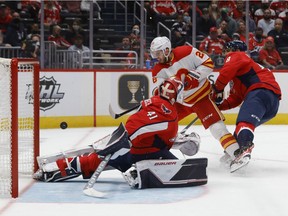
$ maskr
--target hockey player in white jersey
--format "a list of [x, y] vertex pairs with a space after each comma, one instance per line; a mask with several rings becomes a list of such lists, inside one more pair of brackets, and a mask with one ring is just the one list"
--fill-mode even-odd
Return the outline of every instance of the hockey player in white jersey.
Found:
[[[240, 148], [234, 136], [228, 131], [226, 126], [224, 123], [224, 117], [210, 97], [211, 91], [211, 85], [207, 77], [208, 75], [212, 73], [214, 65], [210, 57], [192, 46], [181, 46], [171, 49], [171, 41], [166, 37], [156, 37], [151, 44], [150, 51], [152, 57], [158, 60], [158, 64], [155, 65], [152, 71], [153, 82], [161, 81], [170, 77], [173, 77], [183, 83], [184, 87], [183, 94], [177, 98], [177, 102], [175, 105], [180, 120], [193, 113], [197, 115], [201, 121], [205, 129], [209, 129], [214, 138], [218, 140], [223, 148], [234, 161], [235, 157], [235, 152]], [[239, 162], [237, 169], [242, 167]], [[238, 164], [234, 163], [234, 167]], [[230, 172], [238, 170], [234, 169]]]

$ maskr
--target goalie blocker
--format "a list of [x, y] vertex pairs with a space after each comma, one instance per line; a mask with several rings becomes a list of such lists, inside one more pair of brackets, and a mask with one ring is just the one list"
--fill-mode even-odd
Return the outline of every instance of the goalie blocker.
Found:
[[176, 160], [147, 160], [141, 161], [136, 163], [135, 167], [131, 168], [124, 173], [124, 178], [132, 188], [144, 189], [145, 188], [161, 188], [180, 187], [197, 186], [206, 184], [208, 180], [206, 172], [207, 162], [207, 158], [196, 158], [198, 159]]

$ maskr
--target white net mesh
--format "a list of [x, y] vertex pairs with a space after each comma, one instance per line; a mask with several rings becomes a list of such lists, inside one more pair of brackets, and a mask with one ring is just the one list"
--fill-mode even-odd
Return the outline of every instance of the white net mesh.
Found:
[[[18, 64], [18, 167], [19, 173], [27, 175], [28, 174], [32, 175], [34, 168], [34, 114], [33, 99], [33, 64]], [[16, 105], [11, 103], [11, 81], [11, 59], [4, 59], [0, 58], [0, 84], [1, 88], [0, 93], [0, 197], [11, 196], [12, 188], [12, 177], [11, 172], [14, 167], [11, 161], [11, 107]]]
[[34, 150], [33, 146], [34, 142], [34, 137], [33, 133], [34, 125], [33, 93], [34, 88], [33, 81], [33, 71], [34, 69], [32, 64], [19, 64], [18, 67], [18, 126], [19, 130], [18, 135], [18, 148], [19, 172], [22, 174], [32, 174], [34, 169], [33, 164], [34, 154]]
[[10, 64], [10, 60], [2, 59], [0, 65], [0, 84], [1, 88], [0, 93], [0, 194], [6, 196], [10, 195], [11, 191], [11, 154], [10, 156], [11, 148], [11, 103], [11, 73], [8, 71], [11, 71]]

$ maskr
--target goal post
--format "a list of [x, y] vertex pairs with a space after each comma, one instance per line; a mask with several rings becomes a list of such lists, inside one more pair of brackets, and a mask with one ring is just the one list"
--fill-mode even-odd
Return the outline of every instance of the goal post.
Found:
[[36, 158], [39, 154], [39, 109], [40, 105], [39, 98], [39, 62], [32, 59], [12, 59], [0, 58], [0, 143], [0, 197], [18, 197], [19, 189], [19, 176], [31, 176], [38, 169]]

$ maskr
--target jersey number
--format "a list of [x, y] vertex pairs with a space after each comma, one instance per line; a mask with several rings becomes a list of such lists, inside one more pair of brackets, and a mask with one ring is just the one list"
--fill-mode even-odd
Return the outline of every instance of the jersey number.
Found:
[[159, 116], [155, 113], [157, 112], [147, 112], [147, 115], [150, 120], [151, 120], [158, 117]]
[[204, 53], [200, 52], [201, 51], [196, 51], [195, 55], [202, 59], [204, 57]]

